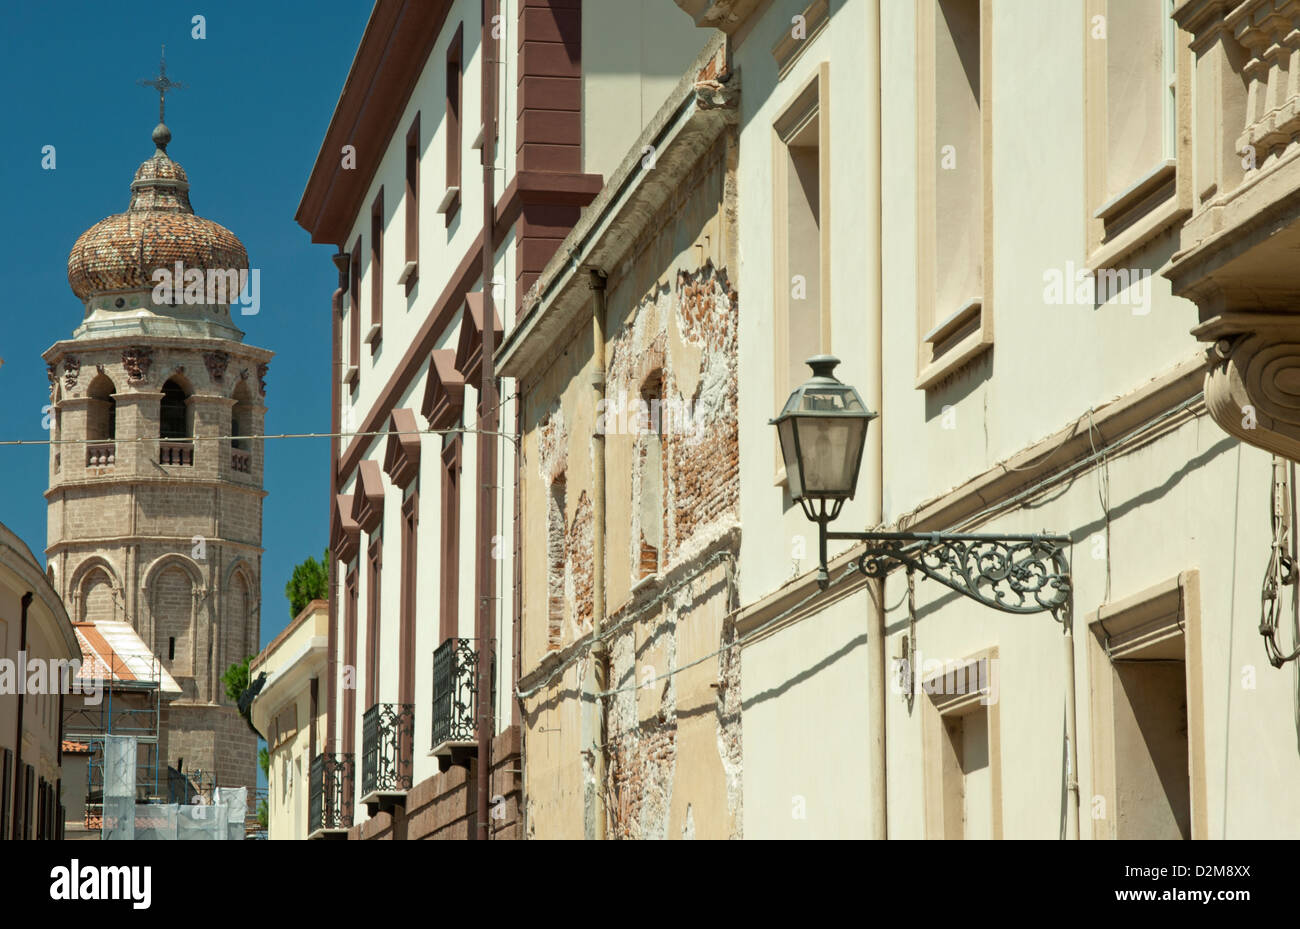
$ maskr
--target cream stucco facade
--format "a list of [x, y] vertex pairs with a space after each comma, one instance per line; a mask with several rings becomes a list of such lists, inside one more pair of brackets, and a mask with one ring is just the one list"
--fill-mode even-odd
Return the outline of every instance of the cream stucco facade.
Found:
[[[742, 27], [735, 57], [746, 83], [740, 161], [742, 253], [770, 254], [774, 213], [765, 200], [773, 123], [781, 105], [819, 65], [830, 83], [830, 344], [821, 347], [843, 359], [839, 372], [878, 411], [854, 502], [831, 528], [1035, 533], [1046, 529], [1070, 537], [1072, 638], [1050, 613], [1012, 617], [967, 600], [917, 574], [911, 612], [906, 571], [891, 572], [880, 595], [853, 572], [822, 595], [811, 578], [817, 529], [771, 485], [770, 373], [774, 344], [759, 335], [741, 339], [741, 611], [746, 837], [1294, 837], [1298, 811], [1284, 786], [1298, 774], [1293, 668], [1271, 668], [1259, 633], [1260, 577], [1272, 550], [1270, 456], [1224, 432], [1206, 410], [1206, 354], [1193, 335], [1198, 306], [1172, 294], [1168, 274], [1195, 191], [1209, 214], [1199, 143], [1192, 131], [1191, 34], [1165, 26], [1172, 4], [905, 2], [829, 4], [829, 22], [779, 79], [773, 57], [793, 19], [819, 4], [774, 3]], [[945, 669], [986, 658], [991, 692], [963, 703], [933, 686]], [[955, 298], [926, 275], [975, 262], [975, 292]], [[940, 233], [968, 221], [974, 257]], [[884, 680], [869, 649], [877, 621], [884, 632]], [[1284, 587], [1282, 640], [1291, 640], [1295, 601]], [[884, 731], [872, 715], [872, 689], [884, 690]], [[899, 659], [910, 654], [916, 679], [909, 689]], [[1220, 116], [1202, 95], [1201, 127]], [[759, 294], [745, 307], [756, 316], [770, 311]]]
[[[64, 606], [28, 547], [8, 528], [0, 524], [0, 659], [4, 664], [0, 706], [0, 840], [62, 838], [64, 806], [61, 702], [76, 676], [82, 652]], [[57, 670], [71, 665], [71, 674]]]
[[311, 762], [324, 737], [318, 686], [325, 671], [328, 633], [328, 603], [315, 599], [250, 664], [250, 679], [258, 679], [263, 672], [267, 676], [249, 710], [254, 727], [266, 738], [269, 757], [268, 771], [267, 828], [270, 840], [300, 840], [308, 837]]

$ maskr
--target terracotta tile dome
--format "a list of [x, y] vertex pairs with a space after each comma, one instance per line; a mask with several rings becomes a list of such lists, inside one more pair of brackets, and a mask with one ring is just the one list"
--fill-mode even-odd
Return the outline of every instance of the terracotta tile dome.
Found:
[[188, 198], [189, 180], [181, 165], [169, 158], [162, 144], [153, 156], [140, 165], [131, 184], [132, 198], [127, 211], [107, 217], [82, 234], [72, 248], [68, 261], [68, 280], [73, 291], [82, 300], [104, 293], [154, 287], [153, 272], [160, 267], [172, 271], [179, 260], [185, 270], [224, 270], [249, 268], [246, 250], [238, 238], [224, 226], [195, 215]]

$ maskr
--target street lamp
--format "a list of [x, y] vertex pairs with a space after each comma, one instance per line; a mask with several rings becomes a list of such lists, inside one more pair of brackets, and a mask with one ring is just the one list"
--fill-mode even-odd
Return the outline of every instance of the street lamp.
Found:
[[866, 541], [866, 549], [855, 561], [856, 568], [868, 577], [882, 577], [896, 564], [918, 571], [963, 595], [1000, 610], [1013, 613], [1054, 612], [1070, 598], [1070, 573], [1064, 550], [1068, 537], [1046, 534], [1000, 536], [985, 534], [886, 532], [828, 532], [828, 524], [838, 517], [845, 501], [854, 497], [869, 422], [878, 415], [868, 410], [856, 390], [833, 376], [839, 359], [822, 354], [807, 360], [814, 376], [793, 391], [780, 414], [769, 422], [777, 428], [791, 497], [819, 527], [819, 587], [828, 587], [827, 540]]

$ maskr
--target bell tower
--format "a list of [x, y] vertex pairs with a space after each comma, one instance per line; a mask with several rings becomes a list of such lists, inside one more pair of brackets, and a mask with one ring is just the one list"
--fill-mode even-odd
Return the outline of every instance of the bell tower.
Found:
[[[245, 248], [231, 231], [193, 213], [186, 171], [166, 153], [172, 135], [161, 119], [152, 136], [156, 150], [135, 172], [128, 209], [94, 225], [77, 239], [68, 260], [68, 281], [85, 310], [80, 326], [45, 352], [54, 414], [47, 497], [49, 570], [74, 622], [125, 621], [135, 628], [183, 690], [167, 715], [166, 763], [197, 779], [223, 786], [256, 786], [256, 738], [226, 695], [220, 677], [229, 665], [257, 652], [259, 644], [263, 442], [248, 437], [263, 434], [267, 369], [273, 353], [245, 344], [233, 318], [257, 295]], [[161, 96], [178, 85], [166, 80], [165, 66], [156, 86]]]

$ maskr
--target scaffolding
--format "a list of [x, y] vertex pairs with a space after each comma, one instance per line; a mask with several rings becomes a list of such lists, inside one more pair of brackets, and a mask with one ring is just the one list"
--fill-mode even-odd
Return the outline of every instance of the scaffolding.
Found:
[[[85, 703], [64, 708], [64, 739], [85, 744], [88, 748], [85, 823], [87, 829], [101, 829], [106, 771], [105, 739], [117, 736], [133, 738], [136, 755], [134, 781], [137, 799], [144, 802], [166, 799], [170, 802], [191, 802], [195, 792], [187, 780], [183, 790], [177, 785], [170, 770], [160, 760], [159, 743], [162, 704], [160, 660], [155, 656], [122, 656], [115, 653], [112, 657], [113, 678], [102, 681], [102, 699], [95, 705]], [[165, 794], [160, 792], [160, 773], [166, 769]], [[123, 679], [121, 671], [126, 671], [133, 680]], [[174, 799], [178, 793], [186, 799]]]
[[135, 779], [138, 748], [134, 736], [108, 735], [104, 737], [101, 837], [105, 841], [207, 840], [212, 841], [245, 840], [247, 833], [248, 788], [214, 788], [211, 802], [184, 803], [139, 802]]

